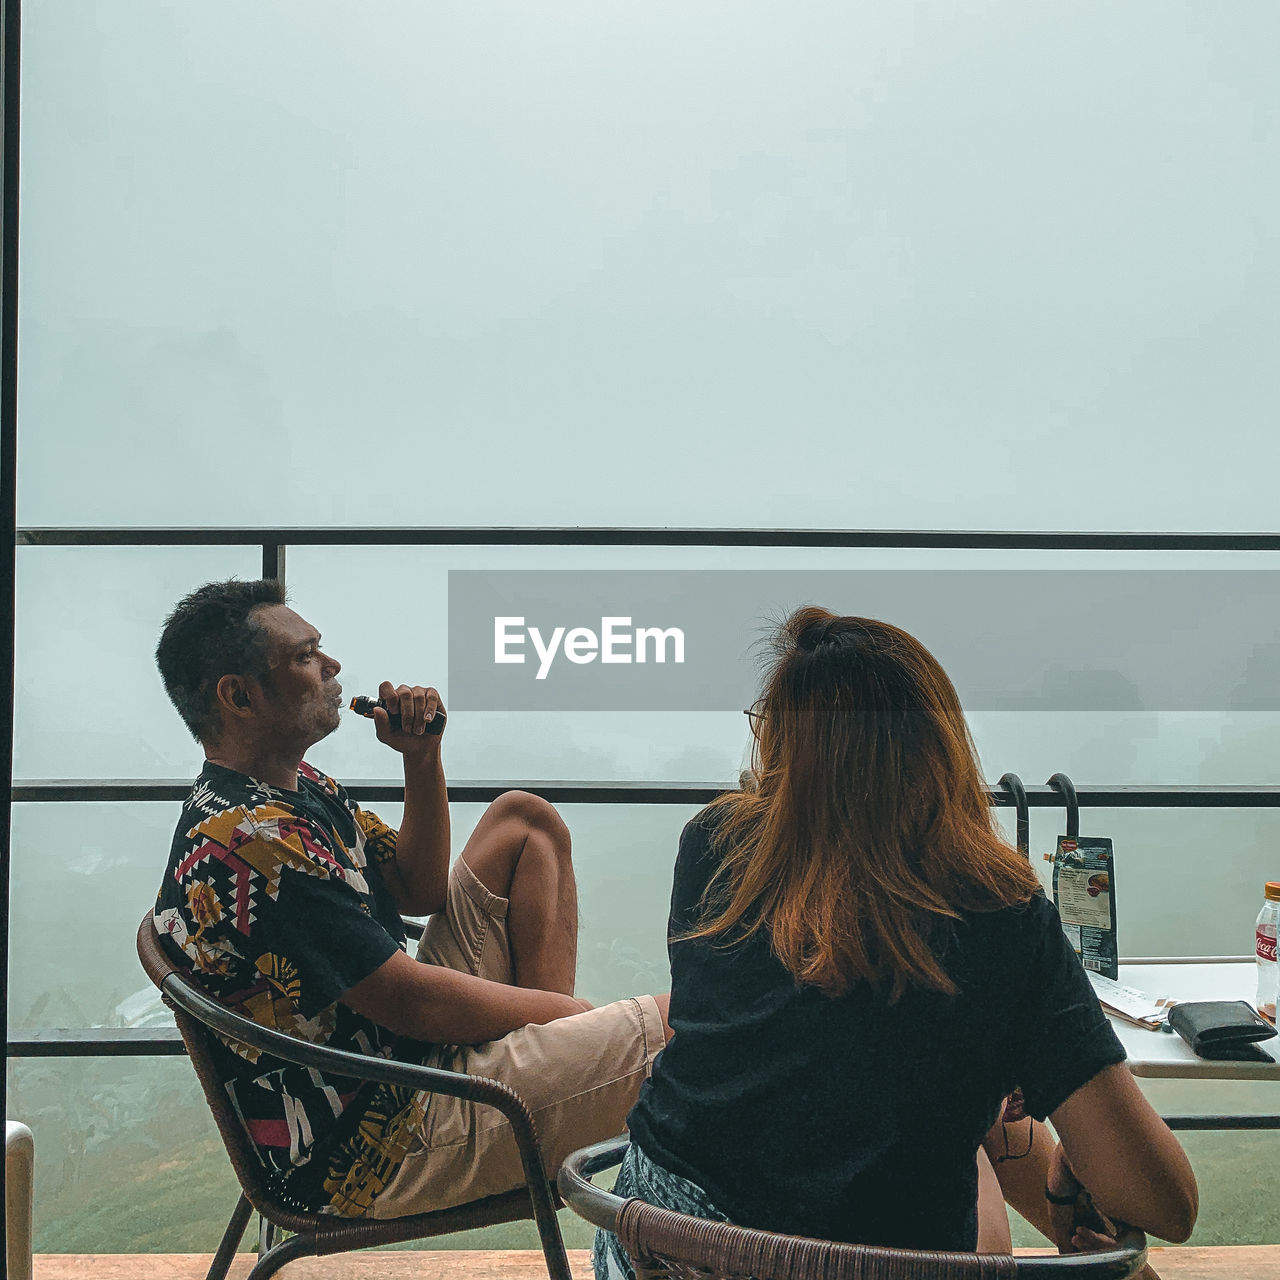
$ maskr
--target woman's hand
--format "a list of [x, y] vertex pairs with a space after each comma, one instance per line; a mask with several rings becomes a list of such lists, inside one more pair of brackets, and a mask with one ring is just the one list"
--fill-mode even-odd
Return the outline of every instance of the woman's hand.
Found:
[[1061, 1253], [1096, 1251], [1117, 1248], [1117, 1227], [1097, 1210], [1087, 1189], [1079, 1182], [1071, 1168], [1060, 1142], [1050, 1156], [1045, 1190], [1053, 1241]]

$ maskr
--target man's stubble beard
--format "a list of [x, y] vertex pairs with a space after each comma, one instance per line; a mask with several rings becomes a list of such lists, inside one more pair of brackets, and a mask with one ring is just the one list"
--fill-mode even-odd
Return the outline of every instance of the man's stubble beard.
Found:
[[335, 706], [332, 710], [329, 726], [321, 729], [320, 734], [315, 741], [318, 742], [332, 735], [340, 727], [341, 721], [341, 708]]

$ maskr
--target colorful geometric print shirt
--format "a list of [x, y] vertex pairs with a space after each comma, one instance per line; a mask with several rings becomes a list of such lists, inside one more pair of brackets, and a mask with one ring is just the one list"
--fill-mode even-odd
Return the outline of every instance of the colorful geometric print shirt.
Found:
[[[378, 867], [395, 855], [396, 833], [353, 802], [336, 782], [303, 763], [296, 793], [276, 788], [207, 761], [183, 808], [154, 915], [157, 930], [210, 995], [264, 1026], [316, 1043], [373, 1056], [420, 1063], [430, 1046], [397, 1036], [337, 1001], [342, 994], [382, 965], [406, 938], [395, 903]], [[305, 1208], [361, 1217], [404, 1158], [407, 1140], [424, 1119], [425, 1097], [406, 1088], [362, 1082], [283, 1062], [246, 1045], [218, 1042], [218, 1069], [276, 1194]]]

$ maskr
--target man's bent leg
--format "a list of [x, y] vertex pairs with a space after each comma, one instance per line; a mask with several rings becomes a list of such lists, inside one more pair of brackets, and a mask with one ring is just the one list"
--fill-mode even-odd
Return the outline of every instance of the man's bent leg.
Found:
[[491, 804], [475, 828], [460, 857], [490, 893], [509, 901], [508, 926], [514, 985], [573, 994], [576, 971], [578, 922], [576, 883], [571, 860], [571, 834], [553, 806], [528, 792], [506, 792]]
[[[662, 1022], [652, 996], [639, 996], [543, 1025], [530, 1025], [491, 1043], [460, 1049], [451, 1068], [503, 1081], [518, 1093], [532, 1112], [546, 1170], [552, 1178], [567, 1155], [579, 1147], [615, 1136], [625, 1130], [625, 1118], [664, 1041]], [[514, 1138], [506, 1120], [494, 1108], [436, 1095], [430, 1099], [423, 1134], [372, 1206], [375, 1218], [393, 1217], [466, 1202], [517, 1188], [526, 1181]]]
[[460, 858], [453, 865], [449, 879], [445, 909], [428, 920], [417, 949], [417, 959], [512, 986], [514, 974], [508, 929], [509, 905], [507, 899], [492, 892], [478, 878], [467, 863]]

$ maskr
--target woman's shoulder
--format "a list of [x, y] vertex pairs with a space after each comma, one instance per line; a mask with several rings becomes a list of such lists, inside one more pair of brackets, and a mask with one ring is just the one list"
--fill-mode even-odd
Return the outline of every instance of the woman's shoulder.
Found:
[[724, 860], [726, 850], [735, 845], [743, 837], [742, 825], [733, 821], [740, 814], [735, 802], [743, 798], [742, 792], [732, 792], [717, 799], [696, 814], [686, 824], [681, 833], [677, 864], [696, 863], [716, 867]]
[[688, 821], [682, 831], [674, 871], [672, 905], [673, 917], [688, 915], [685, 925], [691, 921], [723, 860], [723, 850], [717, 838], [726, 817], [722, 806], [714, 804], [701, 811]]
[[709, 843], [717, 830], [723, 825], [726, 815], [722, 802], [714, 802], [701, 810], [686, 823], [681, 834], [681, 843]]
[[1058, 912], [1042, 890], [1037, 890], [1027, 900], [990, 911], [966, 913], [962, 918], [963, 931], [975, 940], [980, 940], [990, 947], [1024, 954], [1042, 949], [1046, 938], [1052, 936], [1051, 931], [1061, 929]]
[[1047, 897], [1043, 889], [1038, 889], [1026, 899], [988, 911], [967, 913], [966, 918], [973, 922], [983, 921], [996, 930], [1006, 930], [1036, 931], [1058, 922], [1058, 912]]
[[682, 829], [677, 857], [677, 875], [683, 869], [689, 869], [697, 865], [719, 860], [714, 848], [716, 835], [723, 822], [723, 817], [714, 806], [709, 806], [690, 819]]

